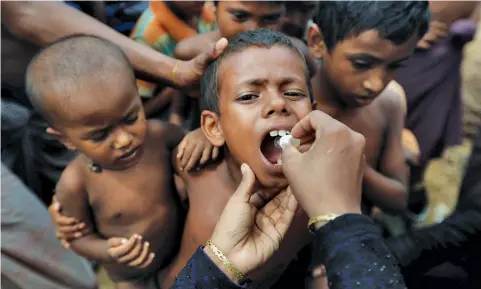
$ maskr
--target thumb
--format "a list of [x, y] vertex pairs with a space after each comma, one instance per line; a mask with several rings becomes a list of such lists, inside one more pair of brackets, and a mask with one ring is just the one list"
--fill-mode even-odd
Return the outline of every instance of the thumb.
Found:
[[221, 39], [217, 41], [218, 42], [212, 44], [212, 48], [209, 51], [202, 53], [195, 58], [195, 62], [197, 66], [200, 70], [204, 71], [208, 64], [219, 56], [224, 50], [227, 46], [228, 42], [226, 38], [221, 38]]
[[236, 199], [240, 200], [243, 202], [249, 202], [251, 196], [254, 192], [255, 178], [255, 176], [252, 170], [248, 165], [244, 163], [241, 166], [242, 179], [238, 187], [234, 193], [232, 197]]
[[127, 239], [119, 237], [111, 237], [113, 238], [109, 238], [107, 241], [108, 246], [111, 248], [120, 246], [126, 243], [127, 241]]
[[283, 165], [288, 163], [297, 158], [301, 157], [302, 155], [302, 153], [298, 151], [295, 147], [289, 144], [282, 149], [281, 159]]

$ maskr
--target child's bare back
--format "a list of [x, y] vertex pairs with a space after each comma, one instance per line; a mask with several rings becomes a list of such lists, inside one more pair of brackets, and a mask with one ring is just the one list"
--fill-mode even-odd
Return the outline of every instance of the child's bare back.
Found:
[[[142, 268], [110, 262], [104, 264], [111, 278], [115, 281], [127, 280], [132, 277], [137, 278], [155, 272], [169, 262], [171, 255], [175, 254], [182, 227], [183, 213], [173, 183], [171, 164], [172, 140], [184, 136], [181, 132], [176, 134], [173, 126], [153, 121], [148, 121], [147, 135], [141, 157], [138, 163], [131, 169], [123, 171], [103, 170], [96, 172], [89, 168], [89, 162], [82, 154], [70, 164], [64, 172], [57, 187], [57, 197], [67, 214], [85, 222], [87, 226], [95, 227], [95, 236], [86, 236], [72, 242], [72, 248], [79, 250], [96, 250], [105, 252], [101, 261], [108, 260], [106, 243], [99, 242], [99, 248], [90, 248], [81, 246], [90, 238], [99, 236], [103, 239], [108, 239], [114, 237], [123, 237], [128, 239], [135, 234], [142, 237], [141, 241], [149, 243], [148, 251], [156, 254], [148, 267]], [[142, 258], [147, 262], [148, 256]]]

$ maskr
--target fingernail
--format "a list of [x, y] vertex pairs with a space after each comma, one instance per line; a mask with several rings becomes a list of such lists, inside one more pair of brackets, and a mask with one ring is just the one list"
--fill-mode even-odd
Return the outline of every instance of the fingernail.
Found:
[[79, 226], [80, 229], [83, 229], [85, 226], [84, 222], [83, 224], [82, 222]]
[[245, 175], [246, 171], [246, 165], [244, 162], [241, 166], [241, 171], [242, 175]]
[[137, 236], [137, 237], [140, 241], [142, 238], [142, 236], [138, 235]]
[[123, 244], [127, 243], [127, 239], [122, 239], [121, 242]]
[[146, 242], [146, 246], [150, 246], [150, 243], [148, 242]]
[[75, 233], [74, 236], [76, 238], [78, 238], [82, 236], [82, 234], [78, 232], [79, 233]]
[[55, 202], [53, 206], [56, 211], [57, 209], [57, 212], [60, 208], [60, 204], [57, 202]]

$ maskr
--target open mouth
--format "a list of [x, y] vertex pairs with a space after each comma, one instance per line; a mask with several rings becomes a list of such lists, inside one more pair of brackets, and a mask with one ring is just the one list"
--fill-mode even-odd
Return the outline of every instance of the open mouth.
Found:
[[269, 163], [277, 165], [282, 165], [281, 155], [282, 151], [278, 144], [279, 140], [282, 136], [289, 135], [291, 131], [283, 130], [272, 130], [265, 136], [261, 144], [261, 152], [266, 159], [267, 159]]

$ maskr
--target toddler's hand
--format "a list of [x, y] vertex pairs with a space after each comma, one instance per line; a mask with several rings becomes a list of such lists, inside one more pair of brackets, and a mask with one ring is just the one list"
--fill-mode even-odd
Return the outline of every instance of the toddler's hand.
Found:
[[204, 165], [208, 160], [214, 160], [218, 157], [219, 153], [219, 148], [211, 144], [204, 134], [199, 128], [187, 134], [178, 146], [178, 152], [177, 157], [180, 161], [180, 170], [190, 171], [198, 165]]
[[90, 231], [88, 227], [83, 223], [71, 217], [67, 217], [61, 214], [61, 205], [54, 196], [52, 200], [52, 204], [49, 206], [48, 210], [56, 226], [56, 232], [57, 240], [58, 238], [66, 249], [70, 248], [70, 241], [81, 237], [87, 235]]
[[108, 255], [117, 263], [133, 267], [142, 268], [149, 266], [152, 262], [156, 254], [149, 252], [149, 242], [143, 242], [141, 235], [133, 234], [129, 239], [117, 237], [110, 238], [107, 242], [108, 242], [109, 248], [107, 251]]

